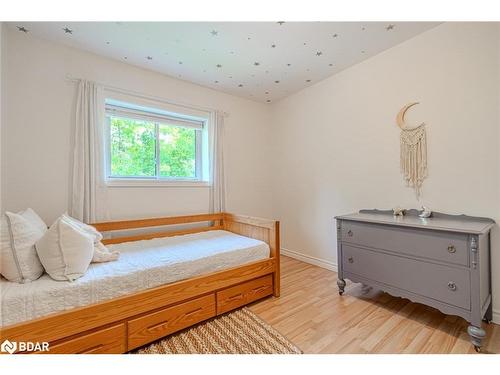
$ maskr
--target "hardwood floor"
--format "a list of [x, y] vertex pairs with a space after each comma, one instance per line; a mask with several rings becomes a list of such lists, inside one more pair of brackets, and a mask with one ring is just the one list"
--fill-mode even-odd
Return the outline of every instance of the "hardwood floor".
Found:
[[[281, 257], [281, 298], [272, 297], [252, 305], [250, 309], [297, 345], [306, 353], [475, 353], [466, 331], [468, 324], [464, 319], [453, 316], [448, 316], [435, 309], [400, 298], [393, 297], [386, 293], [348, 282], [344, 296], [339, 296], [336, 284], [336, 273], [328, 270], [287, 257]], [[487, 336], [482, 353], [500, 353], [500, 325], [483, 323]]]

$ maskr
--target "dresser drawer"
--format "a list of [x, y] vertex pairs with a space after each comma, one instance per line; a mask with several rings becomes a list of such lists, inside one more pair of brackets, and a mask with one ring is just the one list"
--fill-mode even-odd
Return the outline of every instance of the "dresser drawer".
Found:
[[217, 314], [221, 314], [262, 298], [272, 294], [273, 290], [273, 283], [271, 274], [263, 277], [246, 282], [217, 292]]
[[342, 221], [341, 234], [341, 240], [348, 243], [392, 251], [397, 253], [436, 260], [459, 265], [468, 266], [468, 248], [467, 235], [458, 233], [423, 230], [374, 224], [363, 223], [351, 221]]
[[128, 321], [128, 350], [133, 349], [200, 322], [212, 317], [216, 315], [215, 295], [211, 294], [178, 305], [163, 309], [157, 312], [148, 314], [132, 320]]
[[87, 334], [78, 337], [64, 342], [49, 346], [49, 351], [39, 353], [62, 354], [116, 354], [126, 352], [126, 332], [125, 323], [106, 328]]
[[437, 300], [451, 305], [470, 310], [470, 275], [468, 270], [450, 267], [378, 252], [343, 244], [342, 249], [343, 254], [342, 263], [344, 272], [351, 273], [417, 294]]

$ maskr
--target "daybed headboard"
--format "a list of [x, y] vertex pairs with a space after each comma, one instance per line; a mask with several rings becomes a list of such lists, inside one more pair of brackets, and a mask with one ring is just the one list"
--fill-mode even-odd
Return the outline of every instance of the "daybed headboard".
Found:
[[163, 227], [184, 225], [198, 223], [208, 223], [208, 225], [185, 229], [164, 231], [133, 235], [124, 235], [103, 239], [103, 244], [113, 244], [125, 242], [164, 237], [214, 230], [225, 230], [248, 237], [260, 240], [268, 244], [271, 251], [271, 257], [279, 256], [280, 243], [279, 242], [279, 222], [272, 220], [252, 217], [227, 213], [218, 213], [214, 214], [204, 214], [185, 216], [157, 218], [107, 222], [90, 224], [101, 232], [125, 231], [146, 228]]

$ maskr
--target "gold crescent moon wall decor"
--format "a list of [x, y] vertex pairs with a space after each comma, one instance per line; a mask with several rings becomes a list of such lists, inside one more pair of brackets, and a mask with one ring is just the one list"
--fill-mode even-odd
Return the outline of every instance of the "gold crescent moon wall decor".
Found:
[[423, 182], [427, 176], [427, 140], [425, 122], [415, 127], [408, 127], [405, 123], [405, 114], [409, 108], [415, 106], [419, 102], [414, 102], [405, 105], [398, 113], [396, 117], [396, 122], [401, 131], [400, 138], [400, 167], [406, 185], [414, 189], [417, 199], [420, 199], [421, 189]]
[[406, 126], [405, 121], [405, 114], [408, 109], [415, 105], [419, 104], [419, 102], [415, 102], [405, 105], [398, 113], [396, 119], [397, 125], [402, 129], [411, 129], [411, 128]]

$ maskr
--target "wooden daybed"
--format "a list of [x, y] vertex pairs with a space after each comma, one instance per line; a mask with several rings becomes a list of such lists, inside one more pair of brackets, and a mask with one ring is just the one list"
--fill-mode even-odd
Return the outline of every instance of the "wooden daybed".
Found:
[[131, 236], [113, 237], [102, 242], [111, 244], [215, 230], [224, 230], [266, 242], [270, 249], [270, 258], [240, 266], [164, 285], [121, 297], [4, 327], [0, 331], [0, 340], [42, 342], [50, 342], [50, 353], [124, 353], [207, 319], [211, 318], [270, 295], [279, 297], [280, 291], [279, 222], [275, 221], [224, 213], [99, 223], [93, 224], [99, 231], [106, 232], [132, 229], [208, 222], [209, 226]]

